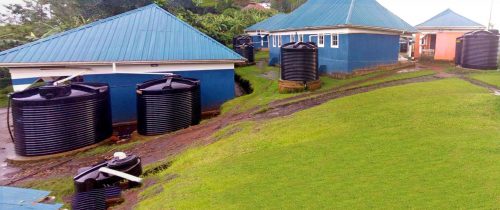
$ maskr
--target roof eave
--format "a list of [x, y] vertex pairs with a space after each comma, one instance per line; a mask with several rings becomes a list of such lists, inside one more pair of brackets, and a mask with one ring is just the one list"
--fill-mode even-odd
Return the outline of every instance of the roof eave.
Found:
[[309, 30], [316, 30], [329, 29], [348, 28], [368, 29], [372, 30], [383, 31], [401, 33], [410, 34], [414, 33], [418, 33], [418, 31], [406, 31], [404, 30], [387, 28], [370, 26], [353, 25], [349, 25], [343, 24], [342, 25], [330, 26], [306, 27], [302, 28], [294, 28], [286, 29], [272, 30], [269, 32], [286, 32], [290, 31]]
[[473, 30], [482, 29], [486, 29], [486, 27], [484, 26], [417, 26], [415, 27], [419, 30], [427, 30], [431, 29], [440, 30], [445, 30], [449, 29], [456, 30]]
[[243, 59], [221, 59], [219, 60], [185, 60], [163, 61], [118, 61], [114, 62], [114, 61], [90, 62], [62, 62], [28, 63], [0, 63], [0, 67], [13, 68], [31, 67], [64, 66], [91, 66], [114, 65], [112, 64], [121, 65], [134, 65], [157, 64], [216, 64], [239, 63], [243, 63], [247, 60]]

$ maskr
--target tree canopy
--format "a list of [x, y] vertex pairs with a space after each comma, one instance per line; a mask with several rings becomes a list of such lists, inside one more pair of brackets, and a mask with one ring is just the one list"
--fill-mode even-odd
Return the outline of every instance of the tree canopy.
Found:
[[42, 38], [86, 24], [94, 21], [112, 16], [150, 4], [155, 3], [223, 44], [229, 44], [234, 36], [242, 33], [245, 28], [280, 12], [289, 12], [307, 0], [262, 0], [258, 2], [271, 2], [274, 9], [268, 10], [240, 10], [253, 0], [248, 0], [24, 0], [24, 4], [11, 4], [6, 6], [8, 12], [0, 15], [0, 51], [4, 50]]

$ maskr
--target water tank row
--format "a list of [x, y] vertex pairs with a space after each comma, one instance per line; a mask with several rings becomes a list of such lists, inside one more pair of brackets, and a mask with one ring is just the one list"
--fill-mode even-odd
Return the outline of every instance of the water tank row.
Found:
[[[113, 131], [111, 114], [110, 93], [108, 84], [96, 83], [74, 83], [66, 85], [47, 85], [14, 93], [10, 96], [10, 106], [12, 113], [14, 130], [12, 134], [16, 154], [23, 156], [39, 156], [65, 152], [81, 148], [100, 142], [110, 137]], [[162, 79], [154, 80], [137, 85], [138, 132], [143, 135], [158, 135], [182, 129], [199, 123], [201, 118], [201, 107], [200, 82], [194, 79], [184, 78], [174, 75], [169, 75]]]
[[464, 34], [464, 36], [457, 38], [455, 56], [455, 62], [456, 64], [466, 68], [479, 69], [498, 69], [498, 63], [499, 43], [500, 37], [497, 31], [475, 31]]
[[255, 59], [254, 48], [251, 37], [246, 35], [240, 35], [233, 38], [233, 48], [235, 52], [236, 52], [243, 57], [247, 59], [247, 63], [254, 63]]

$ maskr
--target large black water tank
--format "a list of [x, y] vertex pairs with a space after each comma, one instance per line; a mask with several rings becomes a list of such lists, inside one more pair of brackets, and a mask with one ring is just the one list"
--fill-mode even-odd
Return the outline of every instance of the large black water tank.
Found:
[[252, 63], [254, 63], [255, 60], [254, 47], [252, 44], [243, 44], [236, 47], [235, 46], [235, 51], [243, 57], [247, 59], [247, 62]]
[[281, 79], [291, 81], [314, 81], [319, 79], [318, 62], [318, 49], [315, 43], [310, 42], [306, 43], [302, 42], [293, 42], [285, 44], [281, 47]]
[[112, 125], [110, 101], [109, 88], [108, 84], [94, 83], [79, 83], [75, 84], [56, 86], [49, 85], [18, 92], [11, 95], [12, 112], [14, 129], [14, 140], [15, 150], [18, 155], [27, 156], [35, 156], [46, 155], [69, 151], [91, 145], [99, 142], [111, 136], [112, 132]]
[[461, 61], [463, 67], [467, 68], [480, 69], [497, 69], [498, 65], [498, 52], [499, 38], [496, 34], [486, 31], [476, 31], [476, 32], [465, 34], [463, 40], [462, 53], [462, 57]]
[[236, 51], [236, 47], [240, 45], [247, 44], [252, 44], [252, 38], [250, 36], [246, 35], [239, 35], [233, 38], [233, 47]]
[[179, 130], [199, 123], [201, 119], [201, 107], [200, 84], [199, 80], [181, 77], [176, 75], [169, 75], [162, 79], [153, 80], [137, 85], [137, 121], [138, 133], [142, 135], [158, 135]]
[[462, 65], [462, 56], [463, 40], [463, 35], [462, 37], [458, 37], [456, 40], [455, 57], [455, 64], [458, 65]]

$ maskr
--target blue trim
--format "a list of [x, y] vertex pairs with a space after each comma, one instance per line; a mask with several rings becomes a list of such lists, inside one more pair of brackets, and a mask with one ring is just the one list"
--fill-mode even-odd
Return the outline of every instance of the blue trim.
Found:
[[26, 78], [14, 79], [10, 79], [12, 80], [12, 84], [15, 85], [21, 85], [32, 84], [40, 78], [38, 77], [34, 77], [32, 78]]

